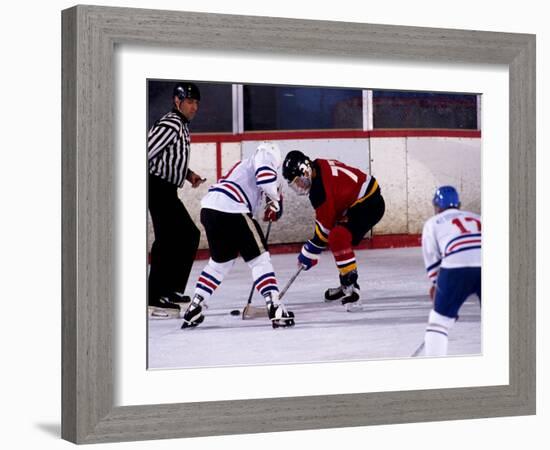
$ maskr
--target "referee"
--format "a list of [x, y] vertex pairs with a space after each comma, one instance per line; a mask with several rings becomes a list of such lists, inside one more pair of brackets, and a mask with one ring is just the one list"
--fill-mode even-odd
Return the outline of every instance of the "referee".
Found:
[[200, 100], [200, 91], [194, 83], [182, 82], [174, 86], [173, 95], [174, 108], [157, 121], [148, 133], [148, 206], [153, 224], [155, 239], [152, 245], [148, 286], [148, 303], [152, 310], [153, 315], [168, 316], [170, 312], [178, 314], [180, 307], [178, 302], [190, 301], [183, 295], [199, 243], [200, 233], [177, 194], [177, 189], [183, 187], [186, 179], [195, 189], [206, 180], [188, 168], [190, 153], [190, 135], [188, 125], [197, 112]]

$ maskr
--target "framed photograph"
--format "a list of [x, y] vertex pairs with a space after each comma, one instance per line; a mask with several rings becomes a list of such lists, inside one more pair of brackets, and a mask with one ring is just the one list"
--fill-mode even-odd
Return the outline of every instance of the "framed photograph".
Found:
[[[535, 413], [535, 36], [529, 35], [84, 6], [63, 10], [63, 438], [78, 443], [87, 443], [279, 431], [531, 414]], [[483, 214], [483, 313], [476, 302], [465, 304], [462, 337], [448, 358], [413, 358], [422, 343], [430, 307], [424, 263], [418, 247], [391, 252], [359, 251], [357, 258], [375, 258], [359, 265], [359, 282], [375, 304], [352, 315], [337, 306], [308, 301], [310, 289], [323, 290], [329, 277], [337, 281], [344, 263], [325, 257], [314, 270], [297, 272], [295, 257], [315, 226], [312, 208], [283, 186], [287, 218], [273, 223], [270, 240], [280, 291], [288, 280], [287, 309], [295, 309], [296, 326], [272, 331], [261, 288], [252, 301], [265, 315], [245, 322], [241, 317], [254, 281], [252, 268], [241, 262], [213, 297], [197, 329], [180, 330], [185, 318], [163, 320], [152, 313], [146, 320], [147, 256], [153, 238], [146, 225], [147, 169], [145, 154], [148, 129], [175, 105], [174, 86], [182, 82], [198, 86], [203, 95], [191, 139], [194, 147], [188, 167], [208, 181], [185, 195], [197, 220], [201, 199], [236, 162], [254, 156], [262, 143], [278, 145], [282, 159], [297, 148], [314, 160], [341, 161], [380, 180], [388, 211], [363, 244], [367, 246], [402, 233], [417, 242], [438, 180], [427, 178], [423, 166], [441, 172], [441, 164], [453, 166], [442, 179], [457, 181], [465, 208]], [[193, 298], [209, 256], [204, 236], [184, 293]], [[412, 328], [410, 306], [387, 286], [394, 285], [425, 299], [425, 307]], [[378, 284], [368, 276], [368, 263], [379, 269], [401, 265], [393, 283]], [[296, 105], [306, 106], [322, 97], [330, 113], [314, 123]], [[429, 101], [445, 105], [432, 118], [417, 107]], [[376, 324], [398, 319], [402, 325], [391, 337]], [[405, 154], [410, 186], [400, 186], [399, 163]], [[487, 256], [504, 241], [507, 250], [500, 262]], [[495, 376], [469, 377], [468, 372], [484, 372], [494, 368]], [[405, 223], [396, 209], [414, 209]], [[485, 167], [503, 168], [494, 180]], [[440, 373], [438, 380], [426, 380], [424, 373]], [[326, 325], [337, 316], [345, 327]], [[408, 381], [390, 374], [409, 372]], [[378, 279], [388, 279], [392, 274], [379, 271]], [[449, 164], [449, 155], [458, 153], [462, 156]], [[276, 252], [285, 245], [295, 253]], [[258, 219], [266, 235], [269, 225]], [[447, 113], [452, 103], [459, 109]], [[403, 79], [428, 80], [405, 83]], [[503, 287], [502, 274], [509, 274]]]

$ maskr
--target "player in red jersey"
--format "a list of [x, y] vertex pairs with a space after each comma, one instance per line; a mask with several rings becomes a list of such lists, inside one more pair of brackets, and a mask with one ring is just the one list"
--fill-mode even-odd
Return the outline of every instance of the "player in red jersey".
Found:
[[385, 205], [379, 185], [375, 178], [354, 167], [348, 166], [338, 160], [324, 159], [316, 159], [312, 161], [300, 151], [294, 150], [288, 153], [283, 163], [283, 176], [294, 191], [299, 195], [308, 195], [315, 212], [315, 228], [313, 237], [304, 244], [297, 262], [307, 270], [316, 265], [322, 251], [328, 247], [333, 254], [339, 271], [340, 287], [327, 289], [325, 296], [326, 301], [340, 300], [348, 311], [358, 304], [360, 297], [360, 288], [357, 282], [358, 278], [357, 264], [352, 247], [358, 245], [368, 231], [381, 220], [385, 211]]

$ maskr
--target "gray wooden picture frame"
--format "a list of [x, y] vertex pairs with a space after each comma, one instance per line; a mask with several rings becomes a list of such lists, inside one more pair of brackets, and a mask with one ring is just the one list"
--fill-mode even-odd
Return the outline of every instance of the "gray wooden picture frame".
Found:
[[[62, 438], [78, 443], [88, 443], [360, 426], [382, 424], [535, 414], [535, 35], [503, 33], [195, 13], [88, 6], [78, 6], [62, 11], [62, 387]], [[312, 55], [325, 58], [384, 58], [445, 63], [503, 64], [509, 67], [510, 95], [510, 150], [509, 155], [510, 183], [509, 374], [509, 384], [497, 386], [226, 401], [114, 407], [113, 328], [115, 271], [114, 248], [114, 164], [113, 123], [114, 79], [113, 56], [115, 45], [126, 43], [197, 49], [262, 52], [268, 55]]]

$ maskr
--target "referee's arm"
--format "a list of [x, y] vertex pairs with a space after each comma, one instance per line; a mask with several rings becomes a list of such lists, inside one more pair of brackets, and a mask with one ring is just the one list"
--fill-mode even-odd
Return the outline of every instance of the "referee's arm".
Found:
[[175, 129], [168, 127], [160, 125], [152, 128], [149, 132], [148, 137], [148, 159], [151, 160], [155, 158], [165, 147], [173, 143], [177, 137], [177, 133]]

